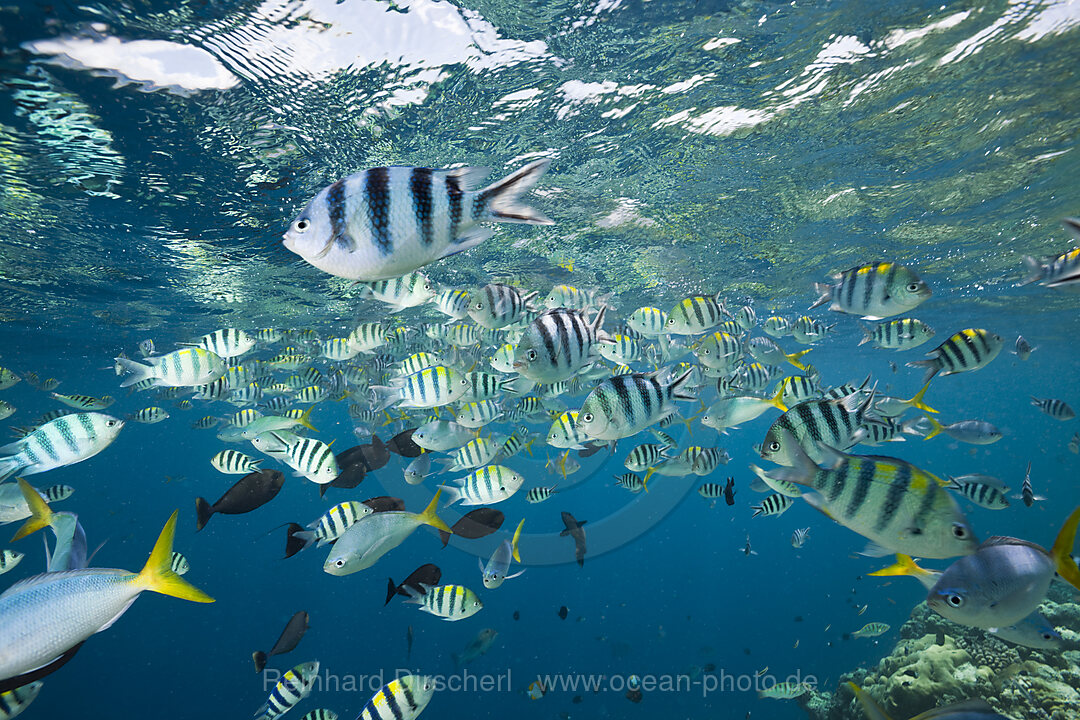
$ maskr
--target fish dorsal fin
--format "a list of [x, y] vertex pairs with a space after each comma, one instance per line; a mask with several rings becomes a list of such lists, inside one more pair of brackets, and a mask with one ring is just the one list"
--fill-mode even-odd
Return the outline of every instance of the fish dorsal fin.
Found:
[[932, 709], [918, 715], [910, 720], [931, 720], [954, 715], [958, 715], [965, 712], [970, 713], [994, 713], [993, 708], [983, 699], [975, 698]]
[[1049, 554], [1046, 549], [1036, 543], [1018, 538], [1007, 536], [992, 536], [981, 543], [977, 550], [981, 550], [988, 547], [1003, 545], [1026, 546], [1035, 549], [1045, 554]]

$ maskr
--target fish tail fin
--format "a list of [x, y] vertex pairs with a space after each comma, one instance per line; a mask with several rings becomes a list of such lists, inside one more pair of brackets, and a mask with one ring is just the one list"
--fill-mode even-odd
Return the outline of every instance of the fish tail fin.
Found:
[[261, 651], [256, 651], [252, 653], [252, 657], [256, 673], [261, 673], [267, 663], [267, 654]]
[[1042, 264], [1037, 260], [1030, 256], [1025, 256], [1024, 259], [1025, 270], [1027, 271], [1027, 277], [1019, 284], [1024, 285], [1032, 284], [1042, 279], [1044, 274]]
[[682, 388], [688, 382], [693, 372], [694, 367], [685, 372], [671, 383], [670, 390], [673, 398], [677, 400], [694, 401], [699, 399], [696, 395], [686, 392]]
[[478, 196], [482, 201], [490, 218], [495, 221], [544, 225], [553, 225], [553, 221], [532, 207], [519, 202], [519, 198], [533, 186], [547, 170], [550, 164], [550, 159], [541, 159], [528, 164], [515, 172], [480, 191]]
[[924, 441], [932, 438], [941, 433], [944, 428], [942, 424], [932, 417], [927, 414], [926, 418], [929, 422], [931, 426], [930, 430], [924, 437]]
[[934, 574], [929, 571], [917, 565], [911, 556], [901, 554], [896, 555], [897, 563], [880, 570], [868, 573], [868, 575], [880, 577], [891, 576], [910, 576], [918, 578]]
[[926, 373], [923, 380], [924, 384], [930, 382], [938, 373], [942, 369], [937, 357], [925, 360], [913, 361], [906, 364], [907, 367], [918, 368], [926, 368]]
[[53, 514], [48, 504], [41, 496], [26, 480], [19, 478], [18, 483], [29, 508], [31, 515], [13, 537], [12, 542], [16, 541], [50, 525]]
[[121, 387], [128, 387], [153, 376], [154, 368], [150, 366], [142, 364], [124, 357], [115, 357], [116, 367], [130, 374], [121, 382]]
[[797, 368], [805, 371], [806, 367], [800, 360], [805, 354], [811, 352], [812, 348], [808, 348], [791, 354], [786, 354], [784, 355], [788, 362]]
[[518, 545], [523, 525], [525, 520], [522, 518], [515, 531], [511, 544], [512, 555], [515, 561], [519, 563], [521, 562]]
[[782, 412], [787, 412], [788, 408], [782, 400], [783, 394], [786, 387], [784, 382], [780, 382], [776, 391], [772, 398], [767, 401], [771, 406], [775, 407]]
[[437, 491], [428, 505], [420, 515], [421, 521], [425, 524], [429, 525], [444, 532], [453, 534], [451, 528], [440, 518], [436, 515], [437, 506], [441, 493], [445, 486], [440, 486], [440, 489]]
[[372, 395], [375, 406], [374, 411], [379, 412], [385, 410], [396, 403], [401, 399], [400, 389], [395, 387], [381, 386], [371, 386], [369, 389]]
[[885, 712], [869, 695], [853, 682], [846, 683], [853, 691], [866, 716], [867, 720], [892, 720]]
[[296, 421], [299, 424], [315, 432], [319, 431], [310, 422], [310, 415], [315, 406], [314, 404], [309, 406]]
[[1051, 556], [1055, 561], [1058, 574], [1075, 588], [1080, 589], [1080, 569], [1072, 558], [1071, 554], [1075, 541], [1078, 525], [1080, 525], [1080, 507], [1077, 507], [1066, 520], [1051, 549]]
[[196, 509], [197, 517], [196, 530], [199, 531], [205, 526], [214, 513], [211, 506], [205, 498], [196, 497]]
[[832, 298], [832, 285], [825, 283], [814, 283], [814, 291], [820, 294], [816, 301], [807, 309], [814, 309], [823, 305], [830, 301]]
[[384, 606], [389, 604], [389, 603], [397, 592], [397, 586], [392, 579], [393, 578], [388, 577], [388, 581], [387, 594]]
[[26, 467], [26, 462], [21, 459], [21, 454], [15, 454], [6, 457], [0, 458], [0, 482], [5, 481], [13, 475]]
[[648, 493], [647, 483], [656, 469], [656, 467], [649, 467], [647, 471], [643, 480], [642, 486], [646, 493]]
[[911, 399], [905, 402], [911, 407], [913, 407], [928, 413], [938, 414], [940, 412], [928, 406], [923, 401], [924, 396], [929, 387], [930, 383], [928, 380], [923, 386]]
[[144, 567], [132, 581], [139, 588], [195, 602], [205, 603], [214, 602], [213, 598], [181, 578], [171, 568], [173, 543], [178, 511], [174, 511], [163, 528]]
[[859, 341], [858, 345], [862, 345], [872, 341], [873, 339], [873, 328], [860, 324], [860, 328], [864, 334], [863, 338]]

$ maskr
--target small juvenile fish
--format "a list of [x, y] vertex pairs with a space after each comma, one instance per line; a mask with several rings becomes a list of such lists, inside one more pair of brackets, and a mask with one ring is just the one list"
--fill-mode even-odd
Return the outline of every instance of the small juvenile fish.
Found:
[[184, 555], [173, 550], [171, 557], [171, 570], [178, 575], [185, 575], [190, 569], [190, 564]]
[[155, 406], [151, 406], [139, 410], [127, 416], [126, 420], [146, 424], [153, 424], [169, 418], [169, 413], [161, 407]]
[[1031, 346], [1027, 340], [1022, 335], [1018, 335], [1015, 346], [1015, 350], [1014, 352], [1021, 361], [1025, 361], [1029, 359], [1035, 348]]
[[10, 404], [5, 401], [0, 400], [0, 420], [6, 419], [12, 415], [16, 412], [16, 407]]
[[421, 484], [425, 477], [431, 474], [431, 453], [425, 453], [415, 458], [404, 470], [404, 479], [407, 484], [414, 485]]
[[698, 487], [698, 494], [707, 499], [715, 500], [724, 497], [724, 485], [717, 483], [705, 483]]
[[505, 580], [517, 577], [524, 573], [524, 569], [512, 575], [507, 574], [512, 559], [520, 563], [521, 561], [518, 545], [522, 528], [524, 523], [524, 518], [519, 523], [511, 540], [504, 540], [493, 552], [486, 566], [478, 559], [485, 589], [495, 589], [501, 586]]
[[1028, 508], [1032, 507], [1034, 502], [1044, 500], [1047, 498], [1035, 494], [1031, 482], [1031, 468], [1032, 464], [1029, 460], [1023, 482], [1021, 492], [1012, 496], [1015, 499], [1021, 499]]
[[633, 473], [625, 473], [621, 475], [615, 475], [617, 486], [627, 490], [635, 494], [644, 490], [644, 484], [641, 477]]
[[891, 626], [885, 623], [877, 622], [870, 622], [860, 629], [852, 633], [850, 637], [859, 638], [871, 638], [880, 636], [889, 630]]
[[[1080, 248], [1075, 248], [1042, 262], [1030, 256], [1025, 256], [1024, 261], [1029, 276], [1020, 284], [1025, 285], [1037, 282], [1041, 285], [1048, 287], [1060, 287], [1075, 284], [1080, 278]], [[1073, 218], [1066, 218], [1061, 222], [1075, 237], [1080, 238], [1080, 220]]]
[[1063, 421], [1074, 419], [1076, 415], [1075, 411], [1065, 402], [1061, 400], [1049, 398], [1045, 399], [1041, 399], [1031, 396], [1032, 404], [1037, 407], [1043, 412], [1056, 420]]
[[5, 549], [0, 552], [0, 574], [3, 574], [13, 569], [23, 559], [24, 554], [18, 551]]
[[778, 493], [770, 495], [763, 500], [761, 504], [752, 506], [754, 512], [752, 517], [763, 516], [777, 516], [782, 514], [793, 505], [793, 500], [789, 497]]
[[1003, 492], [1008, 489], [999, 485], [979, 482], [967, 482], [960, 478], [950, 478], [950, 484], [945, 487], [954, 490], [981, 507], [993, 510], [999, 510], [1009, 507], [1009, 502]]
[[806, 527], [807, 528], [796, 528], [793, 532], [791, 540], [791, 543], [794, 548], [801, 548], [805, 543], [809, 536], [810, 528]]
[[229, 449], [220, 452], [211, 458], [211, 465], [220, 472], [226, 474], [245, 474], [258, 471], [260, 460], [255, 459], [235, 450]]
[[53, 392], [49, 394], [55, 399], [68, 406], [78, 410], [91, 411], [98, 411], [106, 409], [114, 403], [115, 399], [111, 395], [106, 395], [100, 398], [84, 395], [65, 395]]
[[1074, 454], [1080, 454], [1080, 432], [1074, 434], [1073, 438], [1069, 442], [1067, 446], [1070, 451]]
[[815, 290], [821, 295], [809, 309], [813, 309], [830, 302], [830, 311], [859, 315], [866, 320], [876, 320], [910, 311], [930, 297], [931, 291], [915, 272], [905, 266], [888, 262], [872, 262], [832, 275], [832, 284], [816, 283]]
[[385, 278], [363, 283], [363, 293], [376, 299], [389, 306], [389, 313], [397, 313], [411, 307], [415, 307], [425, 304], [435, 297], [436, 291], [434, 283], [421, 272], [410, 272], [399, 276]]
[[473, 591], [459, 585], [448, 585], [433, 587], [422, 585], [423, 594], [411, 587], [405, 587], [410, 593], [410, 599], [405, 601], [420, 605], [422, 610], [450, 622], [462, 620], [472, 616], [483, 608], [483, 604]]
[[549, 487], [539, 487], [530, 489], [526, 494], [525, 498], [528, 503], [535, 504], [543, 502], [551, 498], [556, 493], [554, 485]]
[[21, 378], [8, 368], [0, 367], [0, 390], [4, 390], [9, 388], [21, 381]]
[[859, 345], [870, 342], [876, 347], [884, 349], [905, 350], [917, 347], [929, 341], [936, 333], [932, 328], [916, 318], [902, 318], [896, 320], [879, 323], [871, 327], [862, 326], [864, 336]]
[[802, 695], [809, 691], [811, 687], [807, 682], [797, 683], [788, 681], [777, 683], [758, 692], [760, 698], [783, 699], [793, 699]]

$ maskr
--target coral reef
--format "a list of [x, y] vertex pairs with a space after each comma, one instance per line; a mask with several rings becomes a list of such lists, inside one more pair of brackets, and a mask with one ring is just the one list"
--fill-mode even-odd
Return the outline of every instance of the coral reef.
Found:
[[1080, 604], [1070, 588], [1055, 586], [1039, 609], [1066, 641], [1061, 651], [1038, 650], [1010, 644], [980, 630], [957, 625], [933, 613], [924, 602], [917, 606], [901, 629], [899, 643], [873, 669], [860, 669], [844, 676], [835, 692], [812, 691], [798, 701], [812, 720], [863, 720], [864, 716], [845, 683], [852, 680], [862, 687], [896, 720], [906, 720], [933, 707], [976, 697], [984, 699], [997, 711], [1014, 720], [1073, 720], [1080, 717]]

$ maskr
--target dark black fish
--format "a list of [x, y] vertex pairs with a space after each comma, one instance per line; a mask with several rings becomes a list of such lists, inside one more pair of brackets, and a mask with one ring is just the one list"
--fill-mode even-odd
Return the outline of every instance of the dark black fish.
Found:
[[[455, 536], [466, 539], [478, 539], [496, 532], [504, 522], [505, 516], [501, 511], [492, 508], [482, 507], [474, 510], [461, 517], [451, 528]], [[441, 530], [439, 531], [444, 547], [448, 544], [450, 535]]]
[[384, 445], [391, 452], [407, 458], [414, 458], [423, 454], [424, 450], [412, 440], [412, 436], [417, 428], [413, 428], [400, 432]]
[[606, 446], [604, 445], [586, 445], [584, 449], [579, 450], [577, 453], [579, 458], [586, 458], [591, 456], [598, 452]]
[[734, 485], [734, 477], [728, 477], [724, 490], [724, 496], [726, 504], [730, 506], [734, 505], [736, 491]]
[[575, 545], [575, 557], [580, 567], [583, 567], [586, 550], [586, 541], [583, 526], [587, 521], [578, 522], [570, 513], [563, 511], [561, 515], [566, 529], [560, 532], [560, 537], [569, 536], [573, 538]]
[[558, 612], [559, 617], [563, 620], [567, 619], [568, 613], [568, 608], [565, 606], [561, 606]]
[[577, 695], [573, 697], [572, 702], [574, 704], [579, 704], [583, 701], [583, 697], [581, 695]]
[[373, 472], [382, 468], [389, 462], [390, 452], [386, 444], [381, 441], [377, 436], [373, 436], [371, 442], [353, 447], [335, 456], [340, 468], [345, 468], [352, 465], [362, 465], [366, 472]]
[[402, 499], [390, 496], [378, 496], [362, 501], [362, 504], [366, 505], [371, 508], [375, 513], [390, 511], [405, 511], [405, 504]]
[[212, 506], [202, 497], [196, 497], [197, 521], [197, 530], [202, 530], [213, 514], [241, 514], [253, 511], [272, 500], [282, 488], [286, 477], [278, 470], [264, 469], [244, 476], [228, 490]]
[[262, 671], [266, 664], [268, 657], [287, 653], [295, 648], [309, 628], [309, 614], [305, 611], [298, 611], [289, 621], [272, 648], [269, 652], [255, 651], [252, 655], [255, 666], [255, 671], [258, 673]]
[[703, 667], [704, 672], [714, 672], [716, 669], [716, 663], [706, 663]]
[[515, 621], [520, 620], [520, 611], [516, 610], [515, 610], [513, 614], [513, 618]]
[[363, 463], [355, 463], [351, 465], [344, 466], [339, 463], [340, 473], [334, 480], [327, 484], [323, 484], [319, 485], [320, 498], [325, 496], [327, 489], [331, 487], [343, 489], [351, 489], [356, 487], [363, 481], [366, 476], [367, 471]]
[[296, 532], [300, 532], [306, 529], [297, 523], [288, 523], [285, 554], [284, 558], [286, 559], [296, 554], [307, 546], [306, 540], [294, 537]]
[[384, 605], [389, 604], [395, 595], [410, 596], [405, 587], [411, 587], [422, 594], [427, 593], [420, 585], [437, 586], [441, 578], [441, 569], [435, 565], [429, 563], [421, 566], [415, 570], [400, 584], [395, 584], [392, 578], [388, 578], [387, 596]]

